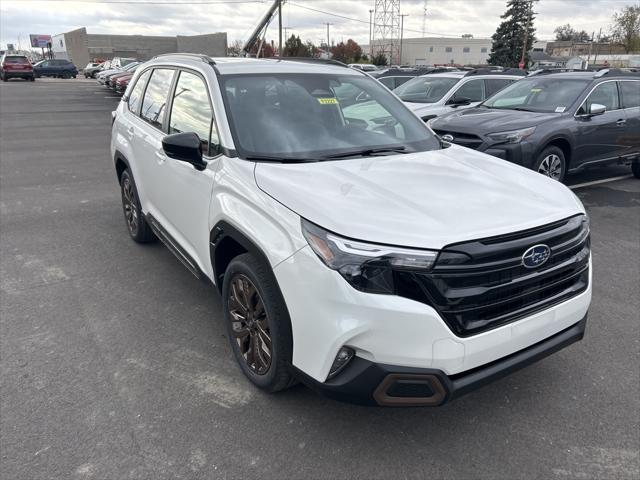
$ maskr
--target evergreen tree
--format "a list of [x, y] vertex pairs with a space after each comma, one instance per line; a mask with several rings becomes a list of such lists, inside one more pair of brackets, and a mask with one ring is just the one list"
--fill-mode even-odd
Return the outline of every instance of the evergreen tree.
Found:
[[[535, 29], [533, 25], [535, 16], [533, 9], [533, 5], [536, 0], [507, 0], [507, 10], [501, 17], [503, 20], [496, 32], [492, 37], [493, 41], [492, 48], [488, 62], [492, 65], [500, 65], [506, 67], [517, 67], [521, 59], [524, 45], [525, 30], [528, 30], [527, 41], [527, 51], [531, 50], [531, 47], [535, 40]], [[528, 52], [525, 55], [525, 67], [528, 63]]]

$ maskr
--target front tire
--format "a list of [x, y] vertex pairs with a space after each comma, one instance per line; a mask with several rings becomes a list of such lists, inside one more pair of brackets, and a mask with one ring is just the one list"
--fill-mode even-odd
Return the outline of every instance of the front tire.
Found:
[[637, 159], [633, 161], [631, 166], [632, 168], [632, 172], [635, 178], [636, 178], [640, 179], [640, 159]]
[[292, 338], [290, 318], [283, 298], [270, 267], [249, 253], [238, 256], [231, 261], [224, 275], [222, 291], [224, 316], [228, 337], [236, 359], [246, 377], [256, 386], [269, 392], [276, 392], [287, 388], [296, 383], [290, 371], [292, 356]]
[[128, 231], [132, 239], [138, 243], [147, 243], [155, 241], [156, 237], [144, 218], [140, 204], [137, 189], [132, 175], [130, 170], [126, 169], [122, 174], [121, 179], [121, 192], [123, 211]]
[[563, 151], [559, 148], [551, 145], [543, 150], [534, 163], [533, 168], [537, 172], [560, 182], [564, 180], [566, 173], [566, 161]]

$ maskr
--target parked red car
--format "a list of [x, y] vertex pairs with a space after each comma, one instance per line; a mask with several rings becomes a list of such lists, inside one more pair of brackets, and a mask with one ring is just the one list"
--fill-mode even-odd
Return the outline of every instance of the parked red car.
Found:
[[28, 58], [23, 55], [16, 55], [4, 54], [0, 62], [0, 79], [5, 82], [12, 78], [22, 78], [26, 80], [34, 81], [35, 77], [33, 67]]
[[123, 95], [130, 81], [133, 76], [133, 74], [128, 74], [126, 75], [122, 75], [118, 77], [114, 83], [114, 88], [116, 93]]

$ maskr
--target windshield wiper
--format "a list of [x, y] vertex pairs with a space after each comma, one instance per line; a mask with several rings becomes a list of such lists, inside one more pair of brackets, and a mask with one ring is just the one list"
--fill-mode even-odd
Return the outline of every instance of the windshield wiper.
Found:
[[278, 157], [274, 156], [254, 155], [250, 155], [243, 157], [247, 160], [256, 161], [270, 162], [285, 163], [312, 163], [320, 161], [314, 158], [298, 158]]
[[355, 156], [363, 156], [361, 157], [373, 156], [377, 154], [390, 153], [408, 153], [405, 146], [399, 146], [397, 147], [375, 148], [347, 152], [325, 156], [324, 159], [337, 159], [350, 157]]
[[521, 107], [513, 107], [512, 110], [521, 111], [529, 112], [533, 112], [535, 111], [527, 108]]

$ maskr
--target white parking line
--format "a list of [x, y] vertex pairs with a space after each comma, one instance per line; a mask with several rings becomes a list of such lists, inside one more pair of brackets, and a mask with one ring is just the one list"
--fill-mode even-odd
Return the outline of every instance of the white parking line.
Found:
[[570, 189], [576, 189], [585, 187], [599, 184], [608, 183], [621, 180], [630, 178], [634, 175], [625, 175], [623, 176], [613, 177], [605, 179], [597, 180], [583, 183], [569, 186]]
[[105, 96], [102, 98], [116, 98], [118, 99], [122, 97], [117, 96]]

